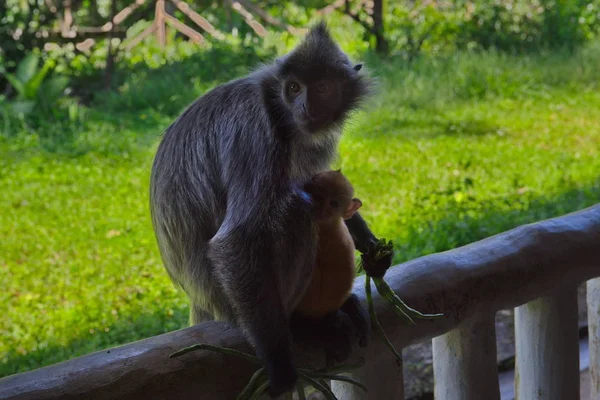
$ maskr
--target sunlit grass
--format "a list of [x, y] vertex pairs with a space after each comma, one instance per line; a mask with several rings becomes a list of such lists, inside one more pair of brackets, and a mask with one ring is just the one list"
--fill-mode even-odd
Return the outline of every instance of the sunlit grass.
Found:
[[[369, 111], [357, 116], [351, 123], [341, 145], [340, 166], [353, 183], [364, 205], [363, 212], [376, 234], [397, 242], [397, 262], [456, 247], [524, 223], [569, 212], [596, 203], [600, 197], [600, 95], [598, 88], [600, 50], [594, 47], [580, 54], [514, 58], [497, 55], [459, 55], [447, 60], [422, 59], [411, 65], [398, 62], [384, 64], [370, 60], [375, 72], [381, 77], [382, 94]], [[151, 73], [124, 87], [119, 96], [105, 96], [97, 100], [81, 126], [69, 127], [75, 134], [61, 137], [62, 125], [55, 123], [9, 135], [0, 135], [0, 288], [0, 312], [0, 375], [7, 375], [182, 327], [188, 322], [186, 298], [174, 289], [162, 268], [151, 227], [148, 206], [149, 171], [159, 134], [186, 104], [217, 81], [193, 77], [199, 63], [192, 59], [155, 76]]]

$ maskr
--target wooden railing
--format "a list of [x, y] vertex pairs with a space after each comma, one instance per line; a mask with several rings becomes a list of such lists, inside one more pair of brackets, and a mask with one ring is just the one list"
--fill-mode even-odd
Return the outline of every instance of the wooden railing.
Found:
[[[417, 326], [406, 326], [380, 297], [374, 295], [375, 305], [382, 325], [398, 349], [433, 338], [435, 399], [500, 399], [496, 360], [494, 318], [496, 311], [515, 307], [516, 351], [515, 391], [519, 399], [579, 399], [578, 319], [576, 289], [579, 284], [588, 280], [588, 302], [590, 367], [593, 399], [600, 398], [600, 279], [589, 280], [600, 275], [600, 204], [576, 213], [520, 227], [461, 248], [416, 259], [389, 270], [385, 280], [410, 305], [424, 312], [442, 312], [446, 317], [433, 321], [419, 320]], [[0, 399], [220, 399], [234, 399], [257, 367], [235, 358], [204, 351], [193, 352], [172, 360], [169, 353], [201, 341], [249, 352], [248, 346], [238, 330], [221, 323], [208, 322], [109, 350], [101, 351], [51, 366], [0, 379]], [[364, 361], [362, 368], [348, 372], [369, 387], [368, 395], [345, 384], [331, 383], [339, 399], [403, 399], [402, 368], [375, 334], [366, 350], [355, 345], [348, 364]], [[304, 343], [295, 344], [295, 354], [298, 365], [316, 369], [323, 366], [323, 350]], [[364, 300], [364, 280], [357, 279], [355, 291]]]

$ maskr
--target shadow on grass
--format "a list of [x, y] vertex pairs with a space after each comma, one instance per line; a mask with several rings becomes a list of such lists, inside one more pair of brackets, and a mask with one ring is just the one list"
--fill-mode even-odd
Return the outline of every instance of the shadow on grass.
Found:
[[[600, 179], [582, 188], [574, 188], [555, 196], [530, 198], [526, 200], [518, 196], [507, 197], [503, 202], [507, 207], [522, 207], [518, 210], [512, 209], [505, 210], [500, 208], [497, 203], [481, 205], [477, 216], [470, 216], [469, 211], [459, 207], [448, 209], [438, 217], [419, 226], [409, 227], [408, 241], [394, 238], [396, 246], [397, 263], [428, 254], [447, 250], [471, 243], [524, 224], [562, 215], [590, 206], [600, 201]], [[181, 328], [187, 324], [188, 310], [184, 307], [175, 311], [173, 315], [165, 313], [134, 316], [123, 316], [118, 323], [108, 327], [109, 332], [98, 332], [74, 338], [65, 346], [52, 344], [29, 354], [23, 355], [13, 352], [6, 355], [6, 362], [0, 365], [0, 377], [58, 362], [88, 353], [116, 346]]]
[[366, 114], [364, 122], [359, 125], [359, 129], [354, 129], [356, 137], [377, 138], [393, 137], [407, 140], [432, 139], [440, 136], [473, 137], [504, 134], [502, 127], [488, 120], [469, 118], [460, 119], [453, 116], [445, 116], [442, 111], [428, 110], [427, 112], [408, 109], [401, 105], [394, 113], [376, 110], [373, 114]]
[[396, 257], [395, 262], [399, 263], [432, 253], [437, 253], [459, 247], [514, 228], [523, 225], [550, 218], [556, 217], [591, 206], [600, 202], [600, 175], [595, 182], [591, 182], [584, 187], [571, 188], [557, 195], [536, 197], [517, 194], [510, 196], [498, 201], [471, 203], [472, 208], [457, 204], [455, 208], [445, 210], [440, 216], [429, 221], [424, 221], [421, 225], [407, 227], [408, 232], [406, 241], [399, 238], [387, 238], [393, 239], [396, 245]]
[[108, 332], [102, 331], [89, 332], [79, 337], [75, 337], [65, 346], [51, 344], [47, 346], [23, 355], [13, 351], [5, 355], [5, 363], [0, 362], [0, 377], [39, 368], [90, 353], [110, 348], [149, 337], [158, 335], [185, 327], [188, 322], [188, 308], [174, 310], [173, 316], [166, 312], [159, 314], [146, 314], [135, 316], [122, 316], [118, 323], [109, 326]]

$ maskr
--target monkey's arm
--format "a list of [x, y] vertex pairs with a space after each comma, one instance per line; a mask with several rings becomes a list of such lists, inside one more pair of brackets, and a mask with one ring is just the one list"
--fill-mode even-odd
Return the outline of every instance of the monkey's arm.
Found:
[[368, 226], [366, 222], [362, 217], [358, 211], [349, 219], [345, 220], [346, 225], [352, 237], [355, 246], [357, 250], [364, 254], [368, 252], [376, 243], [377, 239]]
[[373, 234], [368, 225], [358, 211], [353, 216], [345, 221], [347, 227], [353, 239], [356, 249], [361, 253], [361, 257], [365, 271], [370, 277], [383, 277], [391, 265], [394, 256], [393, 252], [378, 260], [375, 259], [375, 246], [379, 239]]

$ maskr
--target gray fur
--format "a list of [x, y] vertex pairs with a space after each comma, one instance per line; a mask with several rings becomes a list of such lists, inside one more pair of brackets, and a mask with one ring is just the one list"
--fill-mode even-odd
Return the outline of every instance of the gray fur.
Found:
[[[219, 86], [200, 97], [167, 129], [157, 151], [152, 170], [150, 193], [152, 219], [163, 261], [171, 279], [186, 292], [191, 302], [191, 323], [211, 317], [236, 323], [244, 332], [260, 358], [266, 361], [273, 389], [280, 379], [281, 390], [288, 389], [295, 377], [289, 354], [289, 318], [310, 281], [316, 253], [316, 230], [308, 208], [291, 189], [296, 184], [328, 168], [336, 153], [343, 122], [367, 92], [367, 83], [330, 38], [324, 24], [318, 24], [296, 50], [272, 65], [265, 66], [244, 77]], [[282, 99], [283, 83], [288, 73], [303, 74], [305, 79], [311, 79], [316, 64], [318, 73], [334, 74], [344, 80], [344, 101], [334, 121], [317, 132], [305, 132], [295, 122], [293, 114]]]

